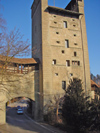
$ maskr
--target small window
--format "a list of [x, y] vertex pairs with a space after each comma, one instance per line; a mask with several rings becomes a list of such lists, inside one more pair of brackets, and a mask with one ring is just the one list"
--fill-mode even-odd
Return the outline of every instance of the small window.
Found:
[[70, 65], [70, 61], [68, 60], [66, 60], [66, 66], [69, 67]]
[[75, 66], [80, 66], [80, 61], [72, 61], [72, 65]]
[[58, 43], [60, 43], [60, 41], [55, 41]]
[[54, 17], [56, 17], [55, 15]]
[[63, 49], [62, 51], [63, 55], [65, 52]]
[[56, 32], [56, 34], [59, 34], [59, 32]]
[[73, 76], [73, 73], [70, 73], [70, 77]]
[[75, 19], [72, 19], [72, 21], [75, 21]]
[[74, 43], [74, 45], [79, 45], [76, 43]]
[[73, 25], [73, 27], [76, 27], [76, 25]]
[[53, 22], [56, 24], [57, 24], [57, 22]]
[[73, 35], [76, 36], [76, 34]]
[[77, 66], [77, 61], [72, 61], [72, 65]]
[[21, 66], [19, 66], [19, 70], [21, 70]]
[[65, 40], [65, 48], [69, 48], [69, 40]]
[[58, 76], [58, 73], [55, 73], [55, 76]]
[[64, 21], [64, 28], [67, 28], [67, 21]]
[[78, 61], [78, 66], [80, 66], [80, 61]]
[[64, 89], [65, 91], [66, 87], [66, 81], [62, 81], [62, 89]]
[[77, 56], [77, 54], [78, 53], [74, 52], [74, 56]]
[[54, 59], [52, 62], [53, 66], [54, 65], [56, 64], [56, 60]]

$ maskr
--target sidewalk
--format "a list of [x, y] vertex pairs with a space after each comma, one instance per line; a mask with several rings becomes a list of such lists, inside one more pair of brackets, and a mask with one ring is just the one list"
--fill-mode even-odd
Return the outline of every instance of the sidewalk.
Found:
[[43, 121], [44, 122], [38, 121], [39, 122], [33, 120], [35, 119], [32, 119], [32, 117], [25, 109], [24, 112], [26, 115], [28, 117], [32, 120], [36, 123], [45, 128], [49, 129], [54, 133], [66, 133], [66, 132], [59, 129], [46, 123]]

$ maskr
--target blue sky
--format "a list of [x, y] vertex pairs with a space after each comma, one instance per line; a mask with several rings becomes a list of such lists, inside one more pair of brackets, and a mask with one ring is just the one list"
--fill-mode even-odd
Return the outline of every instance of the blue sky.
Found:
[[[85, 14], [86, 24], [87, 32], [88, 46], [89, 56], [90, 66], [90, 70], [94, 75], [99, 74], [100, 74], [100, 32], [100, 0], [84, 0], [85, 6]], [[3, 17], [4, 17], [7, 23], [7, 27], [9, 31], [14, 29], [14, 27], [20, 29], [21, 34], [24, 34], [24, 38], [29, 40], [31, 44], [31, 6], [33, 2], [33, 0], [1, 0], [1, 3], [3, 7], [2, 10]], [[70, 0], [55, 0], [55, 6], [63, 8], [68, 4]], [[48, 0], [48, 4], [53, 6], [54, 4], [54, 0]], [[31, 55], [30, 56], [31, 58]]]

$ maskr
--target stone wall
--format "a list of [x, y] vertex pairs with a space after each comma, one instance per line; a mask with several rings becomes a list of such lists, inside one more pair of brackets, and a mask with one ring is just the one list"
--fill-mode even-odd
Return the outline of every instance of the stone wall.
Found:
[[7, 102], [13, 98], [18, 97], [26, 97], [32, 99], [35, 103], [35, 119], [39, 118], [38, 117], [38, 115], [37, 115], [40, 109], [39, 108], [40, 104], [39, 106], [40, 100], [39, 102], [40, 97], [39, 92], [39, 71], [37, 70], [30, 72], [27, 74], [16, 74], [6, 73], [2, 75], [1, 74], [0, 81], [0, 124], [2, 124], [6, 122], [6, 115], [5, 110], [6, 112], [6, 106], [5, 108], [6, 102]]

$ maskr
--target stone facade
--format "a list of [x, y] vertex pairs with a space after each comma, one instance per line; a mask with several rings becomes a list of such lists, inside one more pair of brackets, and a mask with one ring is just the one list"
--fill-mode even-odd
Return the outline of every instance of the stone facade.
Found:
[[[6, 72], [10, 74], [6, 75], [2, 75], [0, 78], [0, 81], [2, 81], [0, 85], [0, 100], [1, 104], [0, 109], [0, 124], [5, 123], [6, 119], [5, 106], [7, 101], [11, 100], [12, 98], [19, 97], [27, 97], [33, 100], [34, 111], [32, 111], [35, 119], [42, 119], [45, 112], [45, 108], [49, 100], [53, 99], [53, 96], [58, 96], [62, 97], [64, 95], [65, 91], [63, 91], [67, 88], [70, 79], [76, 77], [81, 79], [83, 83], [83, 88], [87, 95], [91, 95], [90, 72], [89, 63], [88, 50], [86, 30], [84, 11], [84, 0], [73, 0], [67, 5], [65, 9], [60, 8], [56, 7], [48, 6], [48, 0], [34, 0], [32, 7], [32, 42], [32, 46], [34, 53], [31, 54], [33, 58], [29, 59], [18, 59], [13, 58], [10, 63], [6, 68]], [[5, 60], [5, 56], [3, 59], [1, 56], [0, 61], [3, 63]], [[36, 62], [37, 58], [39, 61], [38, 63]], [[14, 74], [11, 74], [13, 70]], [[3, 81], [1, 80], [3, 76]]]
[[[11, 66], [7, 66], [6, 71], [2, 69], [0, 69], [0, 124], [4, 124], [6, 121], [6, 103], [12, 99], [18, 97], [25, 97], [29, 98], [33, 101], [32, 114], [35, 120], [40, 119], [40, 103], [39, 86], [39, 71], [34, 69], [33, 71], [33, 67], [37, 68], [34, 64], [28, 65], [30, 64], [24, 64], [24, 66], [29, 66], [24, 68], [23, 67], [22, 74], [20, 69], [20, 71], [15, 67], [13, 66], [17, 66], [15, 64], [9, 65]], [[19, 66], [22, 66], [20, 63]], [[27, 70], [29, 71], [26, 71]], [[19, 73], [16, 73], [17, 72]]]
[[68, 85], [70, 78], [72, 78], [77, 77], [81, 79], [83, 83], [83, 88], [87, 95], [90, 95], [91, 88], [90, 81], [90, 71], [89, 64], [88, 49], [87, 42], [86, 27], [85, 23], [84, 6], [84, 1], [82, 0], [71, 0], [71, 1], [65, 9], [60, 8], [56, 7], [48, 6], [48, 0], [34, 0], [32, 7], [32, 47], [37, 49], [36, 53], [32, 55], [34, 59], [35, 58], [39, 58], [40, 62], [40, 89], [41, 93], [43, 96], [43, 106], [45, 106], [50, 96], [59, 94], [62, 95], [64, 94], [64, 89], [66, 89]]

